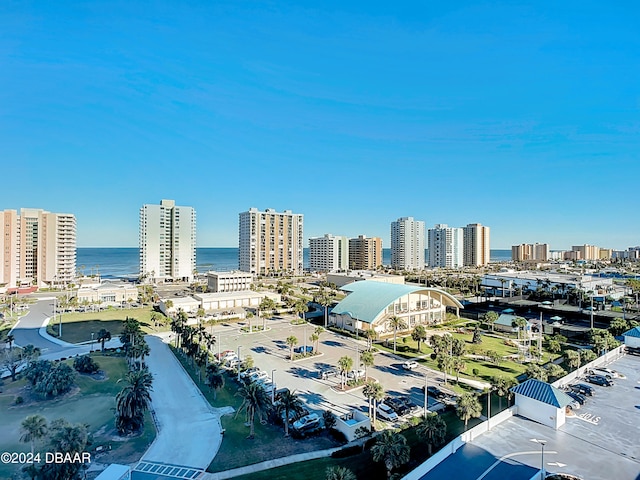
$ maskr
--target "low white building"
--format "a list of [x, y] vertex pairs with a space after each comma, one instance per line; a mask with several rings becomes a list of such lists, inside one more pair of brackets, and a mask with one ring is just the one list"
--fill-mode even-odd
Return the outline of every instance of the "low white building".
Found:
[[640, 348], [640, 327], [635, 327], [623, 333], [624, 340], [624, 344], [629, 347], [634, 348]]
[[336, 423], [335, 428], [344, 434], [348, 442], [352, 441], [359, 438], [355, 431], [362, 428], [371, 431], [371, 423], [369, 417], [363, 413], [353, 408], [352, 410], [342, 415], [336, 417]]
[[363, 270], [354, 270], [343, 273], [327, 273], [327, 282], [335, 284], [338, 288], [354, 282], [359, 281], [371, 280], [373, 281], [387, 283], [399, 284], [403, 285], [405, 282], [404, 276], [400, 275], [392, 275], [380, 273], [375, 271]]
[[138, 297], [138, 291], [137, 287], [131, 284], [122, 282], [104, 281], [98, 284], [87, 284], [80, 287], [77, 291], [77, 297], [78, 303], [94, 303], [117, 304], [129, 303], [137, 301]]
[[230, 309], [241, 307], [257, 308], [262, 301], [266, 297], [271, 298], [277, 303], [281, 303], [281, 294], [270, 292], [240, 291], [242, 292], [231, 292], [207, 293], [194, 295], [194, 297], [206, 312], [211, 311]]
[[253, 273], [235, 271], [225, 272], [210, 271], [206, 273], [207, 279], [207, 286], [209, 291], [213, 293], [227, 292], [250, 291], [254, 277]]
[[515, 394], [515, 403], [519, 415], [557, 430], [565, 423], [566, 417], [566, 407], [573, 401], [567, 394], [547, 383], [536, 379], [529, 379], [510, 390]]

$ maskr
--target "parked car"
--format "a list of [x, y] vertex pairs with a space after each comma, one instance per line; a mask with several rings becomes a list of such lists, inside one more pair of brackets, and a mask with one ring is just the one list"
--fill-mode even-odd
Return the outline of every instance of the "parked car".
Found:
[[241, 372], [240, 376], [242, 377], [240, 378], [247, 378], [252, 374], [259, 371], [259, 368], [254, 366], [255, 367], [251, 367]]
[[391, 421], [398, 421], [398, 415], [394, 412], [392, 408], [384, 403], [379, 403], [377, 409], [377, 413], [378, 417], [384, 420]]
[[580, 405], [584, 405], [586, 402], [586, 397], [583, 395], [574, 391], [569, 390], [571, 391], [566, 392], [568, 396], [572, 398], [574, 400], [580, 403]]
[[329, 368], [321, 371], [319, 373], [320, 378], [325, 379], [327, 379], [331, 377], [334, 377], [339, 375], [339, 371], [333, 368]]
[[258, 372], [254, 372], [248, 376], [248, 379], [253, 382], [263, 379], [265, 379], [269, 378], [269, 374], [267, 372], [263, 371], [256, 371]]
[[572, 400], [568, 405], [568, 407], [572, 410], [579, 410], [581, 406], [579, 402], [575, 400]]
[[402, 365], [402, 368], [406, 370], [412, 370], [418, 368], [419, 366], [418, 362], [417, 362], [413, 360], [407, 360], [409, 361], [405, 361]]
[[312, 413], [307, 415], [300, 418], [293, 423], [293, 428], [299, 431], [304, 430], [308, 430], [320, 423], [320, 418], [316, 413]]
[[300, 354], [305, 353], [312, 353], [313, 351], [313, 346], [307, 345], [309, 346], [302, 346], [294, 348], [294, 353]]
[[603, 367], [598, 367], [600, 368], [595, 368], [590, 371], [590, 374], [603, 376], [609, 379], [618, 378], [619, 376], [618, 372], [615, 371], [611, 369]]
[[225, 350], [219, 354], [215, 354], [215, 357], [221, 362], [223, 362], [227, 357], [231, 357], [236, 356], [236, 352], [232, 350]]
[[400, 398], [398, 398], [387, 396], [383, 401], [384, 404], [388, 406], [400, 417], [410, 413], [410, 409], [406, 405]]
[[226, 359], [224, 363], [227, 367], [231, 368], [234, 368], [239, 367], [239, 366], [241, 362], [239, 358], [235, 357], [233, 357]]
[[595, 390], [591, 386], [581, 383], [577, 384], [569, 385], [569, 387], [572, 391], [585, 395], [589, 396], [593, 396], [595, 392]]
[[[427, 387], [427, 394], [433, 398], [438, 399], [436, 400], [441, 400], [447, 397], [448, 396], [437, 387], [435, 386], [431, 385]], [[424, 387], [423, 385], [422, 390], [424, 393]]]
[[402, 397], [404, 398], [400, 398], [400, 399], [409, 410], [409, 413], [414, 413], [420, 410], [421, 408], [416, 404], [408, 397]]
[[347, 377], [350, 379], [354, 379], [361, 378], [365, 376], [365, 371], [362, 369], [360, 369], [356, 371], [354, 370], [348, 372]]
[[613, 382], [605, 377], [600, 375], [588, 375], [585, 377], [588, 382], [601, 386], [613, 386]]

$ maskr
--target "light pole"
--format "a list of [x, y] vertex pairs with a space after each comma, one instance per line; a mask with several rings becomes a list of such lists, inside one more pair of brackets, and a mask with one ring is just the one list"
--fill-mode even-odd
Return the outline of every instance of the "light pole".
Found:
[[544, 480], [545, 476], [544, 452], [544, 448], [547, 442], [546, 440], [536, 439], [534, 438], [530, 440], [541, 445], [541, 477], [540, 475], [541, 480]]
[[592, 331], [594, 327], [593, 322], [593, 292], [591, 295], [591, 302], [590, 319], [590, 327]]
[[428, 409], [428, 373], [429, 372], [425, 371], [425, 378], [424, 399], [424, 415], [425, 419], [428, 413]]
[[271, 374], [271, 380], [272, 386], [271, 384], [272, 390], [272, 404], [276, 403], [275, 402], [275, 394], [276, 386], [274, 380], [274, 374], [276, 370], [277, 369], [272, 369]]
[[241, 346], [238, 346], [237, 349], [238, 367], [238, 372], [237, 377], [238, 383], [240, 380], [240, 356]]
[[93, 350], [94, 334], [94, 332], [91, 332], [91, 343], [90, 352], [94, 351]]

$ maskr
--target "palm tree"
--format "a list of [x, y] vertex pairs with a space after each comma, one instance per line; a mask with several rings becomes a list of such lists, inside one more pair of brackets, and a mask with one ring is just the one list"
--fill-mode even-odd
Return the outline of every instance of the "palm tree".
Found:
[[324, 308], [324, 325], [326, 328], [328, 320], [327, 315], [328, 311], [328, 307], [333, 301], [333, 296], [330, 292], [328, 293], [323, 291], [322, 293], [317, 300], [320, 305]]
[[15, 338], [13, 334], [8, 334], [6, 337], [7, 343], [8, 341], [9, 349], [10, 350], [12, 350], [12, 346], [15, 339]]
[[302, 321], [304, 321], [304, 313], [308, 311], [308, 307], [306, 301], [302, 300], [298, 300], [294, 305], [294, 309], [296, 313], [300, 316]]
[[344, 390], [345, 378], [348, 372], [352, 369], [353, 365], [353, 359], [348, 356], [342, 356], [338, 361], [338, 365], [340, 369], [341, 373], [341, 385]]
[[461, 358], [456, 356], [453, 360], [452, 364], [453, 368], [456, 373], [456, 382], [459, 382], [459, 376], [460, 372], [465, 370], [466, 366], [466, 362]]
[[391, 470], [408, 462], [410, 457], [410, 448], [407, 444], [406, 438], [399, 433], [388, 430], [385, 430], [379, 435], [375, 444], [371, 449], [372, 455], [375, 462], [383, 461], [387, 471], [387, 478], [391, 478]]
[[30, 443], [32, 457], [33, 457], [35, 446], [35, 442], [46, 436], [48, 429], [47, 420], [42, 416], [37, 414], [26, 416], [21, 425], [22, 434], [19, 440], [24, 443]]
[[356, 475], [350, 470], [346, 468], [338, 466], [328, 467], [326, 471], [326, 480], [357, 480]]
[[116, 424], [117, 428], [120, 433], [128, 433], [140, 431], [144, 424], [144, 414], [149, 408], [151, 401], [151, 396], [153, 377], [145, 368], [144, 370], [130, 371], [124, 376], [127, 384], [116, 396]]
[[499, 398], [499, 410], [502, 411], [502, 397], [505, 396], [510, 399], [511, 395], [511, 389], [518, 384], [515, 378], [502, 375], [498, 375], [493, 377], [492, 382], [492, 389], [498, 394]]
[[271, 407], [271, 400], [262, 386], [255, 382], [250, 382], [250, 383], [239, 388], [236, 395], [241, 397], [243, 401], [236, 414], [236, 417], [241, 411], [246, 414], [247, 421], [250, 425], [250, 432], [248, 438], [253, 439], [255, 435], [254, 419], [257, 414], [261, 420], [264, 417]]
[[396, 346], [397, 332], [398, 330], [402, 330], [406, 328], [406, 324], [402, 318], [395, 316], [393, 316], [388, 319], [389, 325], [393, 328], [394, 334], [394, 353], [396, 353]]
[[212, 363], [207, 366], [206, 371], [206, 377], [209, 387], [213, 390], [214, 394], [214, 400], [218, 399], [217, 398], [217, 391], [224, 387], [225, 383], [225, 378], [222, 372], [218, 363]]
[[101, 351], [104, 351], [104, 348], [105, 342], [111, 340], [111, 333], [107, 330], [103, 328], [98, 332], [96, 340], [97, 339], [101, 344]]
[[448, 372], [451, 367], [453, 363], [453, 357], [446, 353], [442, 353], [437, 355], [436, 359], [438, 367], [444, 374], [444, 381], [446, 385], [448, 379], [447, 377]]
[[295, 392], [291, 392], [286, 389], [280, 397], [277, 404], [277, 410], [280, 414], [284, 413], [284, 419], [285, 437], [289, 437], [289, 421], [290, 413], [299, 413], [303, 411], [303, 403]]
[[577, 350], [567, 350], [566, 353], [567, 362], [570, 368], [576, 369], [580, 367], [581, 363], [581, 359], [580, 354]]
[[495, 322], [499, 317], [497, 313], [493, 311], [489, 311], [484, 314], [483, 318], [485, 322], [491, 326], [491, 330], [494, 331], [494, 326]]
[[422, 342], [427, 339], [427, 333], [426, 328], [422, 325], [417, 325], [414, 329], [411, 335], [413, 340], [417, 342], [417, 348], [418, 352], [421, 352], [421, 342]]
[[295, 336], [290, 336], [286, 338], [286, 343], [290, 348], [290, 360], [294, 360], [294, 348], [296, 344], [297, 346], [298, 340]]
[[447, 429], [447, 424], [437, 413], [433, 412], [422, 418], [421, 422], [416, 427], [416, 432], [419, 438], [428, 444], [428, 451], [429, 455], [432, 455], [432, 446], [438, 446], [444, 443]]
[[466, 432], [469, 418], [476, 418], [480, 416], [482, 411], [480, 402], [475, 394], [470, 392], [464, 392], [458, 399], [458, 403], [456, 408], [458, 415], [465, 423], [465, 430]]
[[361, 353], [360, 359], [365, 368], [365, 381], [369, 380], [368, 379], [368, 367], [370, 367], [374, 365], [374, 361], [375, 361], [373, 353], [368, 350]]
[[317, 343], [319, 339], [319, 335], [315, 332], [310, 335], [309, 340], [313, 343], [314, 347], [314, 350], [317, 354]]
[[371, 419], [373, 419], [372, 410], [372, 403], [373, 399], [376, 395], [376, 388], [377, 382], [370, 380], [365, 383], [363, 390], [363, 394], [368, 401], [368, 414]]
[[319, 326], [315, 328], [313, 336], [315, 336], [315, 344], [316, 342], [315, 349], [317, 353], [319, 349], [319, 341], [320, 337], [325, 330], [322, 326]]

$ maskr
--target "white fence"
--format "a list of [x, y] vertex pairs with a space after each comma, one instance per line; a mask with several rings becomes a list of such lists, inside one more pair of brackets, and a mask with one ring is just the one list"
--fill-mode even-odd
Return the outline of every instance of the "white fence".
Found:
[[582, 366], [576, 370], [559, 379], [552, 383], [552, 387], [561, 388], [586, 374], [586, 372], [592, 369], [606, 365], [614, 361], [623, 356], [625, 347], [624, 345], [620, 345], [620, 346], [597, 358], [591, 362]]

